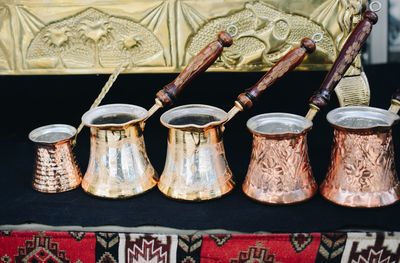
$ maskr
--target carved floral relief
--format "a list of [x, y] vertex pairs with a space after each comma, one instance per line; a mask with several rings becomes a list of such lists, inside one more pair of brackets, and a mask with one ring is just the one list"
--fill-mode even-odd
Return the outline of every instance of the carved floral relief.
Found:
[[[4, 0], [0, 5], [0, 74], [60, 74], [83, 73], [111, 73], [122, 61], [130, 62], [126, 72], [180, 72], [190, 59], [206, 45], [215, 39], [216, 33], [221, 30], [226, 30], [229, 25], [234, 25], [238, 32], [231, 47], [225, 49], [221, 56], [210, 70], [219, 71], [263, 71], [269, 68], [291, 49], [297, 46], [303, 37], [310, 37], [317, 32], [325, 34], [318, 46], [316, 53], [306, 59], [300, 69], [324, 70], [329, 68], [336, 56], [339, 49], [355, 25], [358, 21], [366, 0], [304, 0], [300, 1], [284, 0], [261, 0], [253, 1], [237, 0], [221, 1], [203, 0], [151, 0], [113, 1], [109, 0], [88, 2], [73, 0], [68, 2], [60, 0], [50, 2], [43, 0], [20, 1], [16, 0]], [[350, 70], [352, 74], [360, 74], [361, 65], [359, 59]]]

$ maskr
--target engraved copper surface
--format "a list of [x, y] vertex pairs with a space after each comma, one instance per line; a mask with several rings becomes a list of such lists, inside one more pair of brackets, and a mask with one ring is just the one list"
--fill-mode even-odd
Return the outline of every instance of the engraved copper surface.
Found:
[[[68, 191], [77, 188], [80, 184], [82, 179], [80, 170], [76, 162], [72, 149], [72, 144], [73, 134], [71, 134], [66, 138], [52, 142], [36, 141], [36, 138], [32, 138], [32, 134], [35, 130], [31, 132], [30, 137], [35, 143], [36, 147], [36, 164], [34, 170], [32, 185], [35, 190], [46, 193], [56, 193]], [[48, 127], [49, 129], [58, 128], [63, 125], [51, 125], [36, 129], [36, 130]], [[50, 131], [47, 135], [52, 132]]]
[[[147, 156], [143, 134], [143, 120], [147, 115], [147, 111], [140, 107], [132, 105], [120, 104], [111, 104], [98, 107], [88, 112], [83, 116], [83, 120], [86, 125], [90, 127], [91, 135], [91, 145], [89, 163], [86, 172], [82, 181], [82, 187], [85, 192], [99, 197], [110, 198], [125, 198], [140, 194], [152, 188], [157, 184], [158, 176]], [[109, 122], [105, 124], [93, 124], [93, 120], [99, 117], [128, 112], [133, 114], [137, 118], [122, 124], [113, 124]]]
[[254, 134], [251, 158], [247, 174], [242, 187], [245, 194], [258, 201], [273, 204], [289, 204], [303, 201], [312, 197], [316, 192], [318, 188], [313, 177], [308, 155], [306, 133], [302, 133], [297, 135], [273, 136]]
[[[164, 169], [159, 181], [158, 186], [161, 192], [171, 198], [193, 201], [198, 201], [212, 199], [220, 197], [233, 189], [234, 185], [232, 174], [227, 162], [224, 149], [222, 136], [224, 128], [222, 122], [227, 119], [227, 114], [223, 111], [217, 108], [205, 105], [187, 105], [178, 107], [164, 113], [161, 119], [162, 123], [169, 128], [167, 154]], [[207, 110], [211, 116], [221, 116], [213, 122], [209, 122], [203, 126], [199, 125], [179, 125], [170, 125], [169, 116], [177, 116], [176, 112], [181, 110], [181, 114], [189, 114], [202, 109]], [[189, 112], [185, 111], [189, 108]]]
[[321, 194], [329, 200], [340, 205], [355, 207], [377, 207], [391, 204], [399, 200], [400, 196], [400, 187], [395, 167], [394, 156], [394, 150], [391, 127], [387, 128], [376, 128], [360, 130], [339, 129], [335, 129], [333, 145], [331, 156], [331, 163], [325, 179], [320, 188]]

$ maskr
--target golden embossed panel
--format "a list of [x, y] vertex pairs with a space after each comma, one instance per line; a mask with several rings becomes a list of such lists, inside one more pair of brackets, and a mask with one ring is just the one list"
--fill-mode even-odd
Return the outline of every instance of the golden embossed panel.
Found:
[[[0, 74], [79, 74], [110, 73], [123, 61], [129, 61], [129, 68], [124, 72], [179, 72], [198, 51], [215, 38], [217, 32], [233, 24], [238, 28], [238, 33], [234, 38], [234, 44], [225, 50], [210, 70], [215, 71], [265, 71], [294, 47], [298, 46], [301, 38], [311, 36], [318, 32], [324, 33], [323, 41], [319, 42], [316, 53], [306, 59], [298, 69], [305, 70], [327, 70], [335, 58], [339, 49], [354, 26], [360, 20], [360, 15], [365, 6], [364, 0], [262, 0], [256, 1], [234, 0], [219, 1], [211, 0], [87, 0], [83, 1], [73, 0], [1, 0], [0, 5]], [[354, 67], [350, 69], [349, 74], [360, 76], [361, 63], [358, 57]]]

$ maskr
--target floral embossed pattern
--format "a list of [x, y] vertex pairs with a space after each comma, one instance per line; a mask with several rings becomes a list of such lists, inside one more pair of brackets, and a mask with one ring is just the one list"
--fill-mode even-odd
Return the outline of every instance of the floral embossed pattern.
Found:
[[312, 196], [316, 189], [316, 185], [312, 174], [307, 151], [307, 141], [306, 134], [299, 134], [301, 135], [282, 138], [267, 138], [263, 136], [254, 135], [253, 140], [253, 148], [248, 171], [243, 188], [246, 193], [251, 197], [266, 202], [288, 203], [301, 201]]
[[386, 131], [380, 131], [375, 133], [367, 132], [369, 133], [355, 132], [350, 133], [347, 131], [335, 130], [334, 145], [332, 151], [331, 163], [326, 180], [348, 191], [357, 192], [373, 192], [386, 190], [393, 186], [394, 180], [397, 185], [397, 179], [394, 160], [394, 154], [391, 130]]
[[334, 135], [334, 144], [332, 148], [331, 159], [331, 163], [325, 180], [320, 187], [321, 193], [324, 197], [333, 202], [341, 205], [355, 207], [378, 207], [392, 204], [400, 199], [400, 187], [395, 168], [394, 155], [394, 150], [392, 138], [392, 133], [390, 129], [373, 130], [357, 132], [358, 131], [335, 130]]

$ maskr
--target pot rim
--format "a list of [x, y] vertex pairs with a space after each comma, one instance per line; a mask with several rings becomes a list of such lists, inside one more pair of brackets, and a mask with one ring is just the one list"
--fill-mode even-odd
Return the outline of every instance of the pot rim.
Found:
[[[51, 125], [47, 125], [39, 127], [31, 131], [28, 136], [31, 141], [35, 143], [48, 144], [53, 144], [69, 140], [75, 136], [77, 131], [76, 128], [70, 125], [64, 124], [49, 124]], [[66, 137], [61, 139], [55, 140], [46, 140], [46, 141], [36, 139], [41, 135], [48, 134], [52, 132], [62, 132], [70, 135]]]
[[[309, 120], [302, 116], [294, 114], [288, 113], [277, 112], [275, 113], [266, 113], [257, 115], [251, 118], [247, 121], [246, 125], [250, 132], [256, 135], [266, 136], [271, 137], [286, 137], [297, 136], [302, 134], [306, 134], [308, 131], [312, 129], [313, 123]], [[267, 124], [272, 121], [276, 122], [277, 121], [283, 123], [285, 120], [294, 124], [298, 124], [302, 129], [299, 131], [291, 131], [279, 133], [268, 132], [264, 132], [256, 129], [262, 124]]]
[[[82, 115], [82, 121], [87, 127], [98, 128], [122, 128], [129, 125], [141, 122], [148, 116], [148, 111], [142, 107], [136, 105], [126, 104], [106, 104], [108, 105], [99, 106], [88, 111]], [[104, 115], [117, 114], [119, 113], [132, 114], [138, 117], [132, 120], [122, 123], [118, 123], [96, 124], [90, 123], [95, 119]]]
[[[181, 106], [175, 107], [163, 113], [160, 118], [160, 122], [167, 128], [180, 129], [188, 129], [192, 128], [199, 129], [204, 129], [213, 127], [218, 126], [224, 123], [228, 120], [228, 114], [223, 110], [217, 107], [212, 106], [203, 104], [189, 104]], [[218, 118], [218, 120], [209, 122], [203, 125], [191, 124], [176, 125], [168, 123], [174, 118], [180, 117], [175, 114], [180, 113], [180, 116], [186, 116], [193, 110], [199, 110], [198, 113], [200, 113], [211, 116]]]
[[[385, 129], [390, 128], [396, 123], [400, 120], [400, 117], [396, 114], [388, 110], [374, 107], [366, 106], [347, 106], [345, 107], [340, 107], [330, 111], [326, 116], [327, 121], [336, 129], [340, 129], [354, 131], [363, 131], [379, 129]], [[340, 124], [337, 122], [353, 116], [356, 117], [363, 117], [365, 118], [370, 117], [369, 120], [378, 120], [386, 122], [386, 125], [382, 124], [374, 125], [370, 125], [357, 127], [351, 126], [344, 124]], [[370, 116], [362, 116], [363, 112], [365, 114], [369, 114]], [[360, 115], [356, 115], [357, 112]]]

